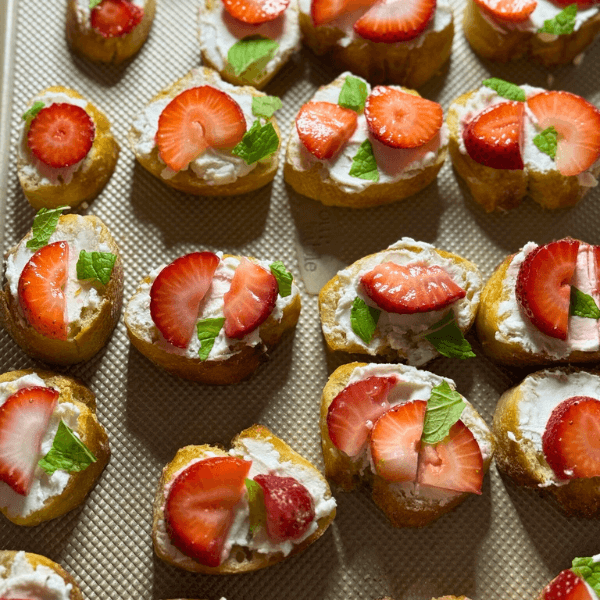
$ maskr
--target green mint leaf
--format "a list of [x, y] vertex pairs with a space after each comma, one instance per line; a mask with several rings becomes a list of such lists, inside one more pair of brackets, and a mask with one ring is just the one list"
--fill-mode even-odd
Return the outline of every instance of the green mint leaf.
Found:
[[563, 35], [570, 34], [574, 31], [577, 11], [577, 4], [571, 4], [559, 13], [552, 19], [544, 21], [544, 25], [538, 31], [538, 33], [547, 33], [557, 35]]
[[286, 297], [291, 294], [293, 275], [289, 272], [281, 261], [276, 261], [270, 265], [270, 270], [275, 277], [278, 283], [279, 295], [282, 297]]
[[278, 42], [261, 36], [249, 36], [238, 41], [229, 49], [227, 59], [237, 77], [244, 73], [253, 64], [258, 68], [264, 67], [273, 56], [277, 50], [279, 46]]
[[76, 267], [78, 280], [96, 280], [105, 285], [109, 282], [116, 259], [116, 255], [111, 253], [94, 251], [92, 252], [81, 250]]
[[245, 482], [248, 495], [250, 530], [250, 533], [253, 535], [262, 527], [266, 525], [266, 511], [264, 501], [264, 494], [261, 486], [253, 480], [246, 478]]
[[67, 205], [53, 209], [41, 208], [34, 218], [32, 232], [32, 238], [27, 242], [26, 246], [34, 251], [37, 251], [48, 243], [49, 239], [55, 230], [62, 211], [68, 209]]
[[459, 419], [466, 404], [458, 392], [452, 390], [447, 381], [443, 381], [442, 383], [432, 389], [427, 405], [421, 441], [428, 444], [436, 444], [440, 442], [448, 436], [450, 429]]
[[520, 87], [516, 85], [498, 78], [490, 78], [483, 81], [481, 84], [496, 91], [499, 96], [515, 101], [526, 102], [526, 97], [525, 93]]
[[235, 147], [232, 151], [233, 154], [243, 159], [249, 165], [254, 163], [274, 153], [279, 148], [279, 137], [271, 122], [261, 126], [258, 118], [244, 135], [241, 141]]
[[36, 101], [22, 116], [22, 120], [29, 122], [45, 107], [44, 103], [40, 101]]
[[276, 110], [280, 109], [282, 107], [282, 103], [281, 99], [275, 96], [254, 96], [252, 99], [252, 112], [255, 117], [263, 117], [267, 119], [271, 118]]
[[338, 100], [338, 104], [342, 107], [351, 109], [357, 112], [361, 112], [364, 108], [366, 99], [368, 95], [367, 84], [363, 80], [353, 76], [347, 76], [342, 87]]
[[355, 177], [367, 180], [375, 181], [379, 181], [379, 175], [371, 143], [369, 140], [364, 140], [353, 159], [352, 165], [349, 174]]
[[577, 575], [583, 578], [593, 589], [598, 596], [600, 596], [600, 562], [594, 562], [593, 557], [585, 557], [581, 558], [574, 558], [572, 562], [572, 571]]
[[209, 318], [198, 321], [197, 326], [197, 333], [200, 344], [199, 352], [198, 353], [201, 360], [203, 361], [207, 359], [214, 345], [215, 340], [222, 328], [225, 320], [224, 318]]
[[360, 297], [356, 297], [353, 302], [351, 309], [351, 315], [350, 320], [353, 331], [368, 345], [372, 339], [381, 311], [366, 304]]
[[90, 0], [89, 4], [89, 8], [92, 9], [102, 2], [102, 0]]
[[540, 151], [555, 159], [557, 146], [557, 140], [558, 134], [556, 130], [553, 126], [551, 126], [544, 130], [533, 138], [533, 142]]
[[424, 336], [436, 349], [441, 355], [451, 358], [457, 358], [464, 359], [476, 356], [469, 343], [464, 337], [456, 322], [453, 311], [449, 311], [449, 313], [438, 322], [432, 326], [432, 332]]
[[93, 454], [65, 423], [61, 420], [58, 427], [51, 450], [37, 463], [48, 475], [52, 475], [56, 470], [62, 470], [70, 473], [82, 471], [97, 460]]
[[597, 305], [592, 296], [585, 293], [573, 286], [571, 286], [570, 303], [570, 315], [594, 319], [600, 319], [600, 310]]

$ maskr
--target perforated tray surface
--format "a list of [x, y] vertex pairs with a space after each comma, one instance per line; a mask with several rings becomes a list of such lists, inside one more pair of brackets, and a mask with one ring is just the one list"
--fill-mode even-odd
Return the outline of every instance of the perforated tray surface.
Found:
[[[70, 54], [64, 39], [65, 2], [0, 0], [0, 9], [8, 18], [4, 63], [14, 75], [3, 93], [10, 117], [9, 147], [2, 147], [2, 166], [7, 169], [4, 214], [4, 250], [10, 247], [28, 231], [34, 214], [21, 192], [15, 171], [18, 123], [28, 99], [45, 86], [60, 84], [73, 87], [107, 112], [122, 149], [117, 168], [107, 187], [85, 212], [99, 216], [110, 228], [122, 250], [125, 267], [125, 300], [130, 297], [141, 278], [157, 265], [192, 250], [205, 249], [283, 260], [301, 280], [303, 309], [295, 335], [285, 341], [251, 380], [232, 387], [209, 387], [178, 380], [158, 370], [130, 346], [121, 321], [107, 347], [90, 362], [64, 370], [87, 384], [97, 395], [99, 417], [110, 435], [113, 456], [101, 479], [82, 507], [60, 519], [32, 528], [22, 528], [0, 521], [0, 549], [22, 549], [46, 555], [72, 571], [89, 600], [116, 598], [300, 599], [372, 599], [387, 594], [399, 599], [422, 600], [445, 594], [465, 594], [473, 598], [531, 598], [552, 576], [570, 565], [571, 557], [600, 553], [600, 522], [566, 518], [553, 503], [502, 479], [493, 464], [481, 496], [474, 496], [434, 524], [421, 530], [395, 530], [374, 506], [367, 492], [337, 493], [338, 516], [327, 534], [302, 554], [269, 569], [241, 576], [203, 576], [168, 567], [154, 557], [151, 542], [151, 502], [161, 469], [184, 444], [228, 443], [235, 434], [253, 423], [263, 423], [322, 468], [318, 427], [319, 396], [328, 376], [344, 359], [327, 354], [320, 331], [315, 292], [341, 267], [406, 235], [471, 258], [488, 277], [502, 258], [531, 240], [541, 243], [568, 235], [593, 243], [600, 244], [600, 188], [596, 188], [575, 209], [548, 213], [528, 200], [508, 214], [485, 214], [472, 200], [447, 162], [435, 183], [416, 196], [396, 204], [365, 211], [331, 208], [297, 195], [284, 184], [281, 169], [272, 184], [255, 193], [233, 198], [194, 198], [167, 188], [137, 165], [126, 143], [126, 133], [135, 114], [156, 92], [200, 63], [196, 31], [197, 1], [161, 0], [148, 42], [137, 57], [123, 67], [95, 66]], [[600, 43], [580, 63], [550, 72], [523, 62], [501, 66], [479, 60], [467, 46], [458, 19], [450, 68], [421, 89], [423, 96], [439, 101], [446, 110], [451, 100], [491, 75], [521, 83], [572, 91], [600, 105]], [[469, 336], [479, 357], [465, 362], [441, 358], [429, 364], [429, 371], [455, 379], [459, 391], [470, 399], [489, 423], [499, 396], [526, 373], [501, 369], [482, 357], [477, 340]], [[324, 61], [302, 50], [265, 90], [282, 97], [285, 106], [277, 113], [285, 139], [299, 106], [338, 74]], [[2, 371], [36, 366], [3, 331], [0, 335]], [[455, 16], [461, 14], [461, 0], [454, 0]]]

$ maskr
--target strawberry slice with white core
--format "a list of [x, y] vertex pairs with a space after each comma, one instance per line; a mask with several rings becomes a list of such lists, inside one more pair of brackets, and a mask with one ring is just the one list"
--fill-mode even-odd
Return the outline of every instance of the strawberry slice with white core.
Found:
[[93, 120], [83, 108], [69, 103], [54, 103], [40, 110], [31, 123], [27, 135], [27, 144], [33, 155], [45, 164], [53, 168], [63, 168], [71, 166], [83, 160], [92, 147], [95, 136], [95, 126]]
[[225, 317], [224, 329], [226, 336], [235, 339], [241, 339], [259, 327], [269, 316], [276, 305], [278, 290], [277, 281], [271, 272], [246, 258], [242, 258], [233, 276], [229, 291], [224, 294], [223, 313]]
[[91, 27], [100, 35], [105, 38], [121, 37], [129, 33], [141, 22], [144, 12], [142, 8], [134, 4], [129, 0], [102, 0], [102, 2], [92, 9], [90, 17]]
[[330, 23], [340, 17], [355, 11], [372, 6], [377, 0], [311, 0], [311, 16], [314, 27], [318, 27]]
[[200, 305], [211, 285], [215, 271], [219, 263], [219, 257], [211, 252], [196, 252], [178, 258], [160, 272], [153, 283], [150, 292], [150, 311], [152, 319], [159, 331], [168, 342], [179, 348], [186, 348], [192, 338], [199, 313]]
[[394, 148], [414, 148], [422, 146], [433, 138], [441, 128], [443, 121], [443, 113], [442, 108], [438, 103], [386, 86], [376, 86], [368, 97], [365, 104], [365, 115], [370, 133], [379, 141], [387, 146]]
[[376, 422], [371, 433], [370, 446], [373, 463], [377, 474], [385, 480], [392, 482], [416, 481], [421, 438], [427, 405], [427, 400], [413, 400], [393, 407], [381, 416]]
[[564, 479], [600, 477], [600, 400], [584, 396], [577, 396], [568, 399], [560, 403], [552, 412], [545, 429], [542, 439], [542, 445], [545, 458], [557, 477]]
[[224, 545], [235, 515], [235, 508], [246, 493], [245, 479], [252, 463], [235, 457], [228, 456], [210, 457], [195, 463], [179, 474], [172, 484], [165, 505], [165, 519], [171, 543], [185, 554], [204, 565], [211, 567], [218, 567], [223, 559]]
[[392, 43], [412, 40], [423, 32], [433, 17], [436, 7], [436, 0], [381, 0], [368, 10], [354, 25], [354, 30], [359, 36], [374, 42]]
[[406, 265], [400, 265], [390, 262], [386, 262], [377, 266], [372, 270], [362, 275], [361, 283], [366, 293], [379, 307], [388, 312], [403, 314], [411, 314], [441, 309], [466, 296], [466, 292], [455, 283], [450, 276], [442, 267], [417, 263]]
[[243, 111], [237, 102], [228, 94], [211, 86], [206, 85], [186, 90], [174, 98], [163, 110], [159, 118], [156, 142], [160, 158], [174, 171], [179, 171], [185, 168], [209, 147], [218, 149], [231, 148], [241, 141], [247, 128]]
[[329, 436], [334, 446], [352, 458], [359, 455], [365, 446], [369, 434], [375, 421], [384, 413], [391, 408], [387, 400], [390, 391], [396, 384], [398, 380], [394, 377], [369, 377], [346, 386], [333, 400], [328, 409], [327, 418], [327, 424]]
[[8, 398], [0, 408], [0, 480], [6, 483], [17, 493], [21, 495], [28, 495], [33, 480], [35, 469], [40, 458], [41, 445], [59, 396], [56, 390], [44, 387], [33, 386], [23, 388]]
[[571, 286], [571, 282], [576, 266], [579, 241], [570, 239], [563, 239], [537, 248], [528, 254], [519, 269], [516, 286], [516, 298], [525, 314], [536, 328], [548, 336], [563, 340], [567, 340]]
[[600, 157], [600, 110], [592, 104], [577, 95], [563, 91], [548, 91], [535, 95], [527, 100], [527, 105], [537, 120], [541, 131], [553, 126], [558, 134], [555, 162], [557, 170], [564, 176], [575, 176], [589, 169]]
[[466, 150], [471, 159], [482, 165], [497, 169], [522, 170], [524, 166], [521, 153], [521, 149], [523, 141], [523, 128], [524, 102], [504, 102], [489, 107], [477, 115], [463, 128], [463, 139]]
[[357, 113], [353, 110], [328, 102], [315, 102], [304, 104], [296, 117], [296, 128], [301, 142], [308, 151], [320, 160], [327, 160], [336, 155], [341, 148], [352, 136], [357, 126]]
[[260, 485], [263, 490], [266, 516], [266, 526], [268, 537], [275, 543], [298, 539], [305, 535], [315, 517], [314, 502], [307, 488], [295, 479], [291, 477], [284, 477], [270, 474], [262, 475], [255, 476], [254, 481]]
[[525, 22], [537, 6], [537, 0], [475, 0], [476, 5], [493, 18], [511, 22]]
[[289, 0], [222, 0], [226, 11], [234, 18], [248, 24], [252, 24], [256, 25], [271, 21], [283, 14], [289, 4]]
[[422, 444], [419, 459], [417, 480], [419, 484], [460, 492], [466, 492], [481, 494], [481, 490], [483, 478], [483, 460], [479, 444], [471, 432], [460, 419], [451, 428], [448, 436], [442, 441], [436, 445]]
[[591, 594], [584, 580], [580, 577], [570, 570], [564, 570], [545, 587], [540, 596], [540, 600], [596, 600], [595, 596]]
[[34, 254], [25, 266], [20, 276], [18, 286], [18, 294], [19, 304], [28, 322], [35, 331], [44, 336], [53, 339], [66, 340], [68, 336], [67, 304], [65, 294], [68, 276], [69, 247], [67, 241], [59, 241], [42, 247]]

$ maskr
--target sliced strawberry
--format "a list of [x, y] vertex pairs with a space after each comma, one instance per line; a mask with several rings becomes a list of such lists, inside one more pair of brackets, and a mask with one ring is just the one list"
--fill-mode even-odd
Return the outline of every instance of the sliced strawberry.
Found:
[[276, 543], [301, 538], [306, 532], [315, 518], [314, 502], [307, 488], [295, 479], [291, 477], [283, 477], [270, 474], [266, 475], [257, 475], [253, 480], [261, 486], [264, 493], [264, 498], [266, 514], [266, 527], [269, 538]]
[[483, 459], [478, 443], [470, 430], [459, 420], [451, 428], [448, 436], [441, 442], [435, 445], [423, 444], [420, 451], [417, 477], [419, 484], [461, 492], [468, 492], [480, 494], [483, 478]]
[[44, 387], [33, 386], [23, 388], [8, 398], [0, 408], [0, 480], [6, 483], [18, 494], [27, 495], [29, 491], [33, 480], [35, 469], [40, 458], [41, 445], [59, 396], [56, 390]]
[[253, 331], [267, 319], [275, 307], [278, 291], [278, 284], [273, 274], [262, 267], [246, 258], [242, 258], [234, 273], [229, 291], [225, 293], [223, 311], [225, 317], [224, 330], [226, 335], [231, 338], [240, 339]]
[[69, 247], [67, 241], [60, 241], [42, 247], [30, 259], [21, 273], [18, 285], [18, 297], [20, 306], [28, 322], [37, 332], [46, 337], [54, 339], [66, 340], [68, 336], [67, 304], [64, 291], [67, 283], [68, 272]]
[[534, 11], [537, 6], [537, 0], [475, 0], [475, 3], [486, 13], [493, 18], [511, 22], [522, 22], [527, 20], [530, 14]]
[[505, 102], [489, 107], [477, 115], [463, 129], [463, 139], [467, 153], [477, 163], [497, 169], [522, 170], [524, 166], [521, 154], [521, 149], [523, 137], [523, 126], [524, 102]]
[[365, 446], [370, 431], [375, 421], [390, 408], [387, 398], [389, 392], [397, 382], [397, 377], [372, 377], [352, 383], [344, 388], [333, 400], [328, 409], [327, 422], [329, 436], [334, 446], [351, 457], [357, 456]]
[[195, 325], [198, 319], [200, 304], [211, 285], [214, 273], [219, 263], [219, 257], [211, 252], [196, 252], [178, 258], [160, 272], [154, 281], [150, 291], [150, 312], [153, 321], [161, 333], [168, 342], [179, 348], [186, 348], [193, 335]]
[[416, 481], [421, 438], [427, 405], [427, 400], [413, 400], [393, 407], [381, 416], [376, 422], [371, 433], [370, 447], [374, 466], [378, 475], [391, 482]]
[[92, 147], [95, 136], [95, 127], [91, 118], [83, 108], [67, 103], [54, 103], [40, 110], [31, 122], [27, 136], [28, 147], [34, 155], [43, 163], [53, 168], [62, 168], [71, 166], [82, 160], [88, 153]]
[[200, 86], [183, 91], [166, 106], [159, 117], [156, 141], [160, 157], [174, 172], [184, 169], [208, 148], [230, 148], [240, 142], [246, 131], [246, 123], [243, 111], [239, 105], [230, 95], [211, 86]]
[[571, 282], [575, 269], [579, 244], [577, 240], [563, 239], [537, 248], [528, 254], [521, 266], [518, 273], [515, 294], [521, 307], [534, 326], [546, 335], [563, 340], [567, 340], [567, 334], [570, 302]]
[[367, 99], [365, 106], [365, 115], [369, 130], [374, 137], [382, 143], [393, 148], [415, 148], [423, 145], [432, 139], [439, 131], [443, 122], [443, 112], [441, 107], [438, 103], [386, 86], [376, 86]]
[[360, 9], [372, 6], [378, 0], [311, 0], [311, 16], [314, 27], [318, 27], [330, 23], [339, 17]]
[[388, 312], [403, 314], [411, 314], [441, 309], [466, 296], [466, 292], [455, 283], [450, 276], [442, 267], [417, 263], [406, 265], [399, 265], [391, 262], [387, 262], [379, 265], [361, 277], [361, 283], [366, 293], [379, 307]]
[[235, 457], [228, 456], [210, 457], [194, 463], [177, 476], [170, 489], [165, 505], [165, 519], [172, 544], [188, 556], [206, 566], [217, 567], [222, 562], [224, 545], [235, 515], [235, 508], [246, 492], [245, 479], [252, 463]]
[[389, 43], [412, 40], [423, 32], [433, 17], [436, 6], [436, 0], [381, 0], [368, 10], [354, 25], [354, 31], [362, 37], [371, 41]]
[[555, 163], [558, 170], [563, 176], [572, 176], [580, 174], [592, 166], [600, 157], [600, 110], [592, 104], [577, 95], [563, 91], [548, 91], [535, 95], [527, 100], [528, 106], [537, 119], [540, 132], [552, 126], [558, 132], [558, 143], [556, 153]]
[[564, 570], [545, 587], [540, 596], [540, 600], [595, 600], [595, 598], [589, 591], [583, 579], [570, 570]]
[[567, 7], [571, 4], [576, 3], [578, 8], [578, 11], [593, 7], [599, 4], [598, 0], [575, 0], [575, 2], [568, 0], [553, 0], [553, 2], [559, 6], [563, 7]]
[[102, 0], [91, 12], [91, 25], [94, 30], [104, 38], [120, 37], [129, 33], [142, 21], [144, 10], [128, 0]]
[[357, 112], [329, 102], [310, 102], [303, 105], [296, 118], [296, 127], [300, 140], [309, 152], [321, 160], [331, 159], [351, 137], [357, 127]]
[[222, 0], [226, 11], [234, 18], [246, 23], [255, 25], [271, 21], [277, 18], [285, 11], [289, 4], [290, 0]]
[[600, 476], [600, 400], [584, 396], [577, 396], [568, 399], [560, 403], [552, 412], [545, 429], [542, 439], [542, 444], [544, 455], [548, 463], [557, 476], [562, 479], [583, 478], [588, 478]]

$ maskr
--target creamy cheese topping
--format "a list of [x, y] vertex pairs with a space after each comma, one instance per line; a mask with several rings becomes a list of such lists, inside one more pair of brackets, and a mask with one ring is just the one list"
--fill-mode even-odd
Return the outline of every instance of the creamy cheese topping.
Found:
[[[75, 10], [76, 12], [78, 25], [81, 30], [86, 33], [92, 29], [90, 15], [91, 17], [90, 0], [76, 0]], [[128, 0], [133, 4], [140, 8], [145, 9], [146, 0]]]
[[[482, 284], [480, 272], [468, 270], [449, 259], [441, 257], [432, 245], [409, 238], [403, 238], [391, 246], [384, 252], [360, 261], [360, 268], [351, 265], [337, 274], [340, 281], [341, 294], [336, 309], [334, 323], [322, 325], [325, 335], [343, 336], [346, 342], [359, 345], [363, 352], [374, 355], [383, 348], [390, 347], [407, 355], [409, 364], [422, 365], [439, 355], [431, 343], [422, 337], [430, 327], [442, 319], [448, 312], [448, 307], [423, 313], [407, 314], [388, 313], [382, 310], [379, 317], [377, 331], [368, 345], [353, 331], [350, 320], [352, 304], [357, 296], [374, 308], [379, 308], [365, 293], [360, 282], [361, 277], [381, 263], [390, 262], [400, 265], [419, 263], [429, 266], [436, 265], [442, 267], [457, 285], [467, 292], [467, 296], [454, 302], [451, 306], [459, 327], [465, 329], [471, 321], [473, 303], [478, 303]], [[422, 251], [416, 252], [410, 248], [415, 246]], [[475, 289], [471, 300], [468, 295]]]

